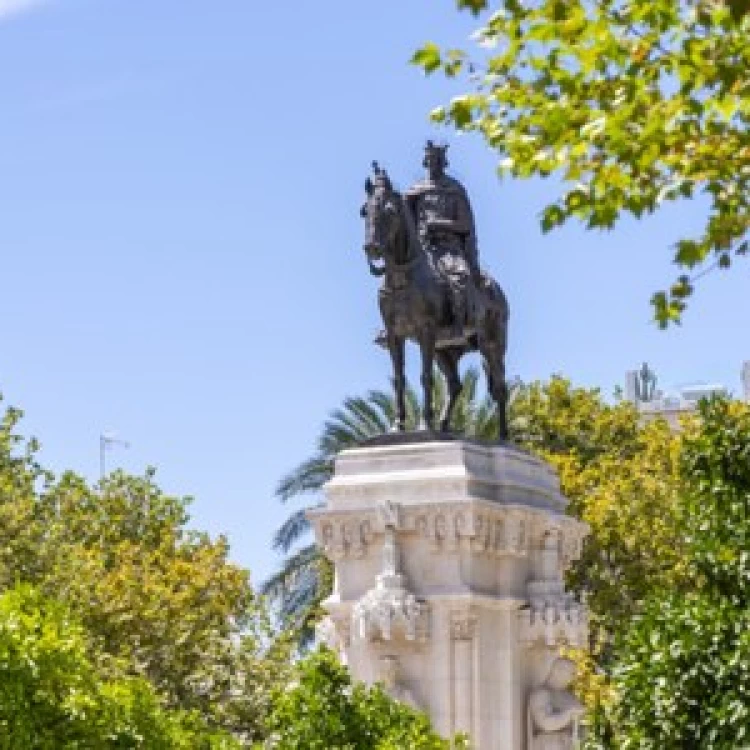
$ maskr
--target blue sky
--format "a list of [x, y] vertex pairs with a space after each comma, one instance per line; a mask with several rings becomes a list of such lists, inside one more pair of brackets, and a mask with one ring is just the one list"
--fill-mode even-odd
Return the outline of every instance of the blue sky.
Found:
[[0, 277], [4, 314], [0, 320], [0, 387], [7, 401], [26, 410], [24, 430], [41, 438], [46, 463], [97, 478], [99, 434], [113, 429], [132, 446], [109, 453], [109, 464], [137, 472], [154, 464], [165, 490], [194, 496], [194, 524], [230, 536], [234, 557], [261, 579], [279, 563], [268, 542], [287, 511], [272, 498], [278, 477], [310, 454], [323, 419], [345, 396], [388, 385], [387, 357], [370, 343], [379, 325], [375, 282], [368, 275], [361, 249], [364, 230], [358, 213], [370, 160], [378, 158], [402, 187], [419, 177], [422, 145], [427, 136], [449, 141], [453, 172], [464, 181], [473, 199], [483, 262], [505, 286], [512, 308], [509, 373], [530, 381], [558, 372], [611, 394], [628, 369], [648, 359], [665, 384], [695, 380], [718, 381], [738, 391], [740, 363], [750, 357], [748, 267], [705, 277], [682, 327], [660, 333], [651, 322], [648, 297], [674, 275], [666, 250], [675, 239], [701, 224], [699, 203], [673, 207], [655, 219], [625, 223], [612, 233], [587, 233], [576, 226], [542, 237], [537, 217], [555, 184], [497, 182], [492, 156], [477, 139], [431, 129], [426, 113], [452, 93], [446, 82], [423, 78], [407, 59], [424, 40], [461, 44], [473, 26], [448, 0], [382, 0], [378, 3], [157, 0], [0, 0]]

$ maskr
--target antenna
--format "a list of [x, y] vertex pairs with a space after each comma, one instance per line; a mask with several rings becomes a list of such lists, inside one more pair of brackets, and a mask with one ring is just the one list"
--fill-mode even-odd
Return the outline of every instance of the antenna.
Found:
[[127, 449], [131, 445], [126, 441], [118, 438], [115, 433], [109, 432], [105, 432], [100, 435], [100, 478], [103, 482], [106, 474], [106, 451], [114, 446], [119, 446]]

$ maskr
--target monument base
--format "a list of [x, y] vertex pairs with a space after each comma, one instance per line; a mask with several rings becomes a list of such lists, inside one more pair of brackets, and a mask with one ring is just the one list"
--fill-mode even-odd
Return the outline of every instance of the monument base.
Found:
[[380, 443], [342, 452], [337, 458], [333, 479], [326, 485], [326, 505], [309, 513], [319, 544], [335, 565], [335, 590], [325, 604], [329, 614], [321, 627], [321, 635], [341, 656], [355, 677], [368, 683], [382, 681], [393, 696], [428, 712], [437, 730], [447, 736], [464, 731], [478, 750], [571, 747], [580, 706], [566, 690], [564, 661], [557, 658], [561, 645], [585, 646], [587, 637], [586, 610], [564, 591], [563, 573], [579, 553], [586, 526], [564, 514], [566, 504], [555, 473], [548, 464], [510, 445], [486, 445], [455, 437], [417, 433], [419, 440], [406, 440], [404, 435], [386, 436]]

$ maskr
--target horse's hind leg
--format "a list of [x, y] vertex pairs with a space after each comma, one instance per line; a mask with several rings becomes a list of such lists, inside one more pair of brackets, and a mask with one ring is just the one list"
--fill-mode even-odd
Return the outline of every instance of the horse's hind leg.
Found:
[[388, 345], [393, 367], [393, 381], [396, 400], [396, 419], [393, 427], [394, 431], [404, 431], [406, 428], [406, 411], [405, 390], [406, 386], [405, 369], [405, 343], [404, 339], [388, 333]]
[[462, 385], [459, 373], [458, 365], [462, 350], [453, 348], [437, 349], [436, 354], [437, 363], [446, 380], [448, 391], [448, 396], [440, 422], [440, 430], [445, 433], [449, 430], [452, 413], [462, 389]]
[[483, 358], [483, 364], [487, 378], [488, 390], [497, 407], [499, 428], [499, 440], [503, 441], [508, 439], [507, 407], [508, 395], [505, 368], [505, 358], [506, 350], [505, 339], [498, 325], [490, 325], [486, 331], [482, 331], [479, 336], [478, 346]]

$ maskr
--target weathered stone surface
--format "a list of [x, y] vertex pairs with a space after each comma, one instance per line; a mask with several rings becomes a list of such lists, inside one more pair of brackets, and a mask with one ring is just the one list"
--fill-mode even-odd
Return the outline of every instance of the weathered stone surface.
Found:
[[[337, 458], [334, 477], [326, 486], [327, 504], [309, 513], [318, 541], [336, 566], [335, 591], [326, 603], [329, 614], [319, 633], [338, 652], [359, 680], [386, 682], [392, 694], [426, 710], [442, 733], [468, 732], [479, 750], [522, 750], [530, 740], [530, 696], [542, 695], [561, 645], [585, 645], [587, 633], [586, 608], [564, 591], [563, 571], [580, 553], [586, 527], [566, 514], [557, 476], [545, 462], [510, 446], [490, 446], [467, 441], [446, 439], [416, 443], [399, 441], [345, 451]], [[537, 743], [553, 741], [538, 730]], [[560, 691], [554, 694], [556, 705], [562, 700]]]

